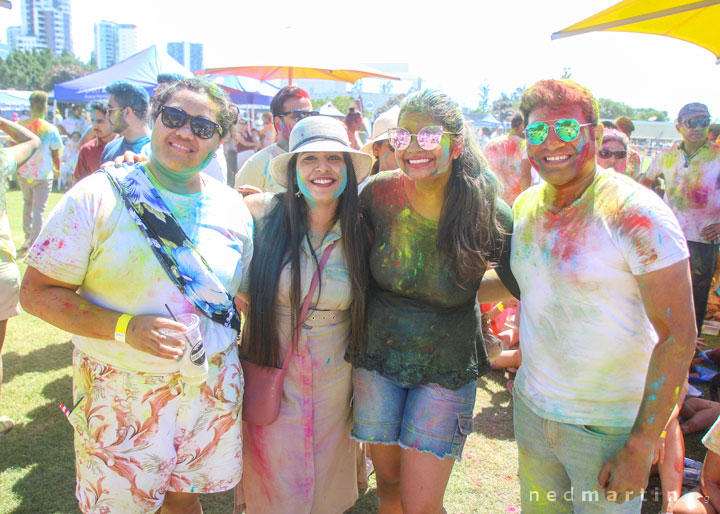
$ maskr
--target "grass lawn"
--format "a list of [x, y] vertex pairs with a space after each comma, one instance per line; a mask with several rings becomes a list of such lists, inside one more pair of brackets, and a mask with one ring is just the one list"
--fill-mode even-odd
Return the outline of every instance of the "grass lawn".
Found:
[[[74, 492], [74, 470], [72, 430], [57, 405], [71, 403], [71, 362], [72, 344], [68, 334], [26, 314], [10, 319], [3, 353], [4, 381], [0, 398], [0, 412], [13, 418], [17, 424], [16, 428], [0, 439], [0, 514], [78, 513]], [[520, 512], [517, 472], [517, 453], [512, 426], [512, 404], [501, 373], [496, 372], [479, 380], [473, 432], [466, 444], [463, 461], [455, 465], [446, 494], [445, 507], [449, 513], [477, 514]], [[21, 217], [22, 199], [20, 191], [10, 191], [8, 195], [7, 207], [11, 227], [17, 247], [22, 243]], [[204, 496], [202, 500], [205, 514], [228, 514], [232, 512], [232, 491], [220, 494]], [[349, 512], [356, 514], [372, 513], [377, 511], [373, 476], [370, 488]], [[686, 438], [687, 456], [701, 461], [705, 452], [699, 441], [703, 434], [694, 434]], [[653, 500], [652, 487], [660, 482], [654, 478], [642, 512], [657, 513], [661, 505]], [[50, 196], [49, 209], [58, 201], [61, 195], [54, 193]]]

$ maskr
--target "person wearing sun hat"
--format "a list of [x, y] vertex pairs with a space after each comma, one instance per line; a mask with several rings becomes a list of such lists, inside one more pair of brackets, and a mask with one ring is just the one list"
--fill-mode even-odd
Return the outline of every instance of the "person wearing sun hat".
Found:
[[371, 175], [374, 175], [381, 171], [390, 171], [398, 169], [398, 164], [395, 158], [394, 150], [389, 142], [389, 130], [397, 127], [398, 115], [400, 110], [399, 106], [394, 106], [389, 110], [381, 114], [373, 123], [372, 140], [362, 147], [361, 151], [373, 156], [375, 160], [372, 168]]
[[248, 304], [240, 353], [253, 362], [267, 366], [275, 366], [282, 362], [291, 344], [299, 312], [323, 252], [334, 243], [298, 338], [285, 378], [279, 417], [272, 424], [261, 427], [243, 423], [244, 473], [242, 485], [236, 488], [236, 513], [245, 508], [247, 513], [344, 512], [357, 500], [357, 460], [359, 444], [348, 437], [353, 420], [350, 405], [352, 395], [351, 366], [344, 358], [347, 347], [357, 347], [362, 339], [367, 273], [367, 230], [359, 211], [358, 183], [369, 176], [372, 160], [369, 155], [352, 149], [343, 123], [326, 116], [312, 116], [299, 121], [290, 134], [288, 152], [272, 159], [268, 167], [273, 180], [287, 191], [275, 194], [269, 193], [246, 196], [245, 201], [256, 221], [255, 258], [251, 265], [250, 292], [240, 298]]

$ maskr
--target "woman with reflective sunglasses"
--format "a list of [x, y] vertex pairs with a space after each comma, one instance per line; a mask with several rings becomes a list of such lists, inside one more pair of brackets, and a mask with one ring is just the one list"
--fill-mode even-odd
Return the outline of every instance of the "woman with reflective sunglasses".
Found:
[[614, 129], [606, 129], [603, 133], [603, 139], [602, 144], [598, 152], [597, 164], [601, 167], [607, 169], [612, 169], [618, 173], [631, 175], [625, 171], [628, 163], [628, 150], [629, 140], [627, 136], [618, 130]]
[[370, 179], [361, 194], [361, 206], [374, 235], [369, 258], [372, 281], [367, 297], [364, 344], [348, 353], [353, 366], [354, 408], [353, 438], [370, 444], [378, 485], [378, 508], [380, 513], [442, 513], [445, 489], [455, 460], [460, 458], [467, 435], [472, 432], [477, 377], [490, 370], [482, 338], [481, 319], [475, 296], [487, 268], [494, 267], [511, 290], [517, 290], [509, 270], [509, 235], [512, 230], [512, 213], [498, 196], [499, 185], [487, 167], [465, 122], [459, 105], [443, 93], [427, 89], [407, 97], [401, 106], [397, 127], [388, 131], [400, 171], [381, 172]]
[[[153, 109], [152, 156], [147, 162], [114, 168], [88, 176], [61, 199], [26, 260], [28, 267], [22, 286], [21, 301], [25, 310], [72, 334], [75, 348], [73, 358], [73, 408], [66, 414], [75, 431], [76, 492], [81, 512], [168, 513], [201, 513], [199, 494], [229, 490], [240, 480], [242, 469], [241, 409], [243, 381], [235, 343], [240, 324], [231, 299], [239, 291], [246, 290], [252, 249], [252, 218], [243, 204], [238, 208], [238, 193], [201, 173], [232, 126], [234, 113], [225, 94], [213, 84], [186, 78], [156, 92]], [[186, 326], [171, 319], [187, 312], [197, 315], [209, 369], [206, 380], [198, 385], [180, 373], [179, 359], [187, 343], [176, 331], [185, 332]]]
[[[357, 347], [362, 335], [367, 277], [367, 232], [359, 211], [357, 185], [370, 174], [371, 156], [352, 149], [343, 123], [326, 116], [314, 116], [298, 121], [289, 136], [289, 152], [270, 160], [269, 168], [274, 180], [288, 192], [252, 196], [244, 198], [257, 222], [256, 251], [251, 267], [250, 292], [245, 297], [249, 305], [240, 350], [250, 361], [266, 366], [278, 366], [285, 360], [296, 325], [301, 327], [287, 368], [279, 416], [273, 423], [261, 427], [244, 421], [244, 475], [242, 485], [236, 489], [236, 513], [245, 507], [247, 514], [339, 514], [350, 508], [358, 497], [357, 451], [360, 446], [348, 437], [351, 425], [352, 367], [344, 358], [347, 347]], [[312, 280], [326, 251], [330, 252], [305, 320], [297, 320]]]

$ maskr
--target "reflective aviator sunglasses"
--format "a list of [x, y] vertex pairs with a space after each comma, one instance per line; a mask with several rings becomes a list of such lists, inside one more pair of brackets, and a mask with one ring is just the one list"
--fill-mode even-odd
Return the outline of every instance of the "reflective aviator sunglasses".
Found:
[[388, 135], [391, 146], [397, 150], [404, 150], [410, 146], [413, 135], [416, 139], [419, 147], [427, 151], [433, 150], [438, 147], [444, 134], [459, 135], [455, 132], [444, 131], [442, 126], [429, 126], [421, 129], [416, 135], [403, 128], [392, 128], [388, 130]]
[[683, 121], [681, 123], [690, 129], [699, 128], [707, 128], [710, 124], [710, 118], [692, 118], [690, 119], [686, 119]]
[[590, 123], [580, 124], [576, 119], [561, 119], [556, 121], [551, 125], [546, 122], [538, 122], [528, 125], [525, 130], [526, 139], [528, 144], [535, 145], [539, 145], [545, 141], [549, 133], [550, 127], [552, 127], [558, 138], [566, 142], [571, 142], [577, 139], [579, 135], [581, 127], [593, 125]]
[[181, 109], [174, 107], [164, 105], [160, 107], [161, 116], [161, 120], [164, 126], [170, 129], [176, 129], [184, 126], [190, 119], [190, 127], [193, 134], [201, 139], [211, 139], [216, 132], [222, 137], [222, 130], [220, 125], [206, 118], [198, 116], [192, 116], [188, 114]]

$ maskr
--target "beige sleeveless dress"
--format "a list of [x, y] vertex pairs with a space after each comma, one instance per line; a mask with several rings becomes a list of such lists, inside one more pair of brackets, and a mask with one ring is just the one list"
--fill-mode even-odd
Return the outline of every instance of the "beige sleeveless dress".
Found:
[[[351, 401], [352, 393], [351, 366], [344, 358], [350, 331], [350, 286], [344, 251], [340, 244], [341, 232], [336, 225], [316, 253], [318, 258], [332, 241], [339, 240], [327, 262], [298, 341], [298, 351], [291, 359], [285, 380], [279, 417], [272, 425], [262, 427], [244, 424], [243, 431], [244, 476], [236, 488], [235, 513], [242, 512], [243, 506], [248, 514], [339, 514], [350, 508], [358, 497], [358, 470], [359, 444], [349, 437], [352, 422]], [[290, 271], [288, 267], [281, 272], [278, 295], [277, 318], [279, 323], [280, 355], [284, 357], [292, 339], [289, 292], [290, 286]], [[307, 292], [316, 267], [306, 240], [301, 251], [302, 291]]]

